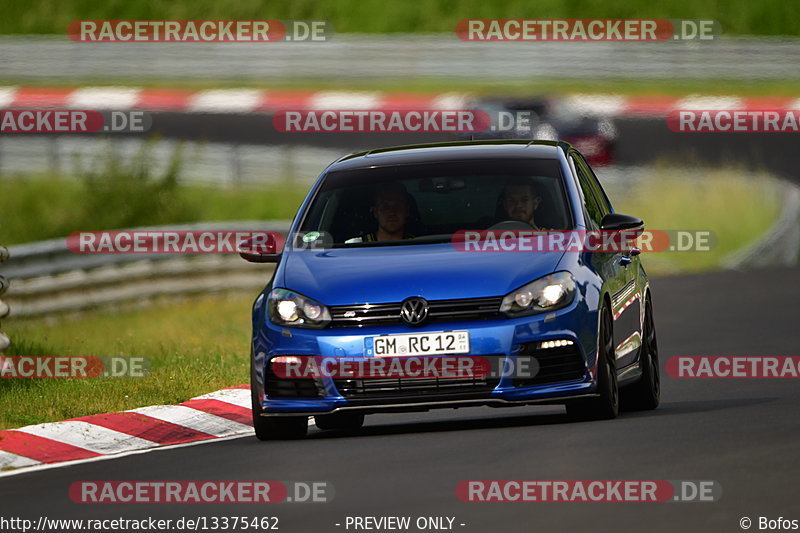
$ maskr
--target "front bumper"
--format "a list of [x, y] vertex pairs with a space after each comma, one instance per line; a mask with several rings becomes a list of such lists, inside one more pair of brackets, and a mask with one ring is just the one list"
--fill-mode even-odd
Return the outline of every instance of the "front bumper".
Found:
[[[332, 328], [321, 330], [286, 329], [264, 322], [254, 344], [255, 363], [259, 379], [258, 391], [265, 416], [307, 416], [352, 410], [365, 413], [414, 411], [471, 406], [488, 406], [497, 407], [549, 403], [562, 403], [576, 398], [595, 395], [596, 317], [587, 316], [585, 309], [578, 309], [577, 301], [569, 307], [552, 313], [514, 319], [496, 319], [461, 323], [457, 322], [434, 323], [412, 330], [403, 325], [359, 328]], [[464, 330], [470, 331], [470, 356], [487, 356], [498, 357], [515, 367], [519, 357], [530, 356], [530, 347], [547, 340], [565, 339], [572, 341], [576, 366], [569, 378], [541, 383], [516, 379], [506, 374], [479, 387], [467, 387], [456, 392], [429, 390], [371, 395], [341, 393], [342, 381], [327, 377], [316, 378], [317, 397], [274, 397], [267, 382], [267, 364], [273, 357], [290, 355], [355, 358], [364, 357], [364, 339], [371, 336], [398, 333]]]
[[545, 390], [529, 391], [528, 397], [515, 400], [505, 398], [502, 390], [494, 390], [491, 395], [484, 398], [471, 398], [427, 400], [419, 397], [409, 397], [403, 401], [393, 400], [376, 400], [363, 404], [351, 402], [343, 398], [335, 398], [316, 400], [281, 400], [277, 399], [267, 400], [262, 404], [265, 410], [262, 416], [309, 416], [347, 411], [355, 411], [367, 414], [386, 412], [405, 412], [424, 411], [440, 408], [454, 408], [480, 406], [501, 407], [542, 404], [557, 404], [580, 398], [597, 396], [594, 382], [582, 382], [578, 383], [561, 384], [558, 388], [549, 387]]

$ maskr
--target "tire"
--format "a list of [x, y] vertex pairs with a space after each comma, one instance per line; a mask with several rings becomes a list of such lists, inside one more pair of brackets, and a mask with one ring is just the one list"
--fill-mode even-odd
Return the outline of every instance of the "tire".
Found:
[[640, 380], [622, 390], [622, 403], [623, 409], [631, 411], [653, 410], [658, 407], [660, 400], [660, 376], [658, 352], [656, 332], [651, 301], [648, 296], [645, 306], [645, 313], [643, 329], [643, 339], [640, 351], [640, 362], [642, 373]]
[[255, 369], [251, 358], [251, 389], [252, 419], [256, 437], [261, 441], [274, 440], [300, 439], [306, 436], [308, 427], [308, 417], [304, 416], [276, 416], [268, 417], [262, 416], [263, 410], [256, 391]]
[[315, 415], [315, 423], [317, 427], [322, 430], [347, 430], [351, 431], [359, 429], [363, 426], [365, 415], [351, 412], [344, 412], [325, 415]]
[[603, 420], [616, 418], [619, 413], [619, 391], [615, 363], [615, 353], [613, 337], [613, 323], [609, 309], [604, 305], [602, 312], [598, 337], [597, 371], [598, 375], [598, 396], [571, 402], [566, 405], [567, 415], [582, 420]]

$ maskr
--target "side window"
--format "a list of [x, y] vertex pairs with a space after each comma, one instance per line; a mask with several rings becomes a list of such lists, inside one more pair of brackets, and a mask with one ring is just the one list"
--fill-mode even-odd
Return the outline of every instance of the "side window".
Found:
[[589, 179], [589, 182], [591, 186], [602, 212], [606, 214], [613, 212], [610, 202], [598, 179], [589, 165], [582, 156], [576, 154], [576, 162], [580, 164], [584, 169]]
[[590, 229], [599, 229], [601, 221], [604, 215], [599, 204], [591, 185], [591, 181], [587, 171], [573, 155], [571, 159], [576, 172], [584, 200], [585, 208], [591, 223], [594, 227]]

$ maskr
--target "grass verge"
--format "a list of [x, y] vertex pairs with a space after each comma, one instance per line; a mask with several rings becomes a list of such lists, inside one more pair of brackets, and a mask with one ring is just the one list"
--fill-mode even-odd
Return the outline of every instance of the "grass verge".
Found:
[[86, 415], [124, 410], [148, 405], [176, 403], [207, 392], [248, 382], [248, 370], [250, 307], [254, 296], [238, 294], [194, 299], [182, 303], [114, 314], [88, 314], [77, 317], [63, 317], [54, 323], [52, 319], [16, 320], [4, 321], [3, 326], [14, 342], [5, 355], [134, 356], [148, 358], [151, 374], [142, 378], [52, 379], [0, 379], [0, 429], [4, 429]]
[[63, 237], [74, 231], [97, 231], [153, 225], [166, 225], [200, 221], [253, 220], [291, 220], [308, 191], [307, 186], [288, 183], [271, 186], [267, 189], [244, 187], [220, 189], [212, 186], [173, 184], [168, 187], [132, 182], [126, 179], [95, 183], [55, 176], [17, 177], [0, 177], [0, 213], [14, 213], [0, 220], [0, 244], [9, 245]]
[[557, 0], [487, 2], [483, 0], [419, 0], [412, 2], [386, 2], [382, 0], [338, 0], [334, 2], [319, 2], [312, 0], [269, 2], [262, 0], [242, 0], [226, 3], [208, 0], [161, 2], [120, 2], [98, 3], [91, 0], [31, 0], [27, 2], [13, 2], [4, 7], [4, 15], [0, 20], [0, 34], [65, 34], [68, 25], [75, 19], [191, 19], [231, 19], [250, 20], [275, 19], [326, 20], [331, 22], [335, 32], [354, 33], [401, 32], [405, 33], [452, 32], [459, 20], [467, 18], [523, 18], [542, 19], [551, 18], [610, 19], [621, 18], [644, 19], [661, 18], [714, 19], [720, 21], [724, 34], [773, 35], [796, 35], [800, 8], [797, 3], [778, 0], [763, 0], [756, 2], [745, 0], [676, 0], [655, 4], [641, 0], [575, 0], [568, 2]]
[[265, 78], [223, 78], [193, 79], [164, 77], [157, 79], [104, 78], [100, 79], [80, 78], [69, 79], [15, 78], [0, 78], [0, 85], [13, 86], [73, 87], [90, 86], [128, 86], [195, 90], [248, 88], [270, 90], [318, 91], [322, 90], [427, 93], [468, 92], [480, 96], [502, 96], [559, 95], [573, 93], [615, 94], [625, 96], [683, 96], [687, 94], [784, 97], [796, 98], [800, 93], [800, 80], [748, 79], [744, 78], [684, 79], [674, 77], [666, 79], [629, 79], [601, 78], [581, 80], [550, 79], [545, 77], [511, 79], [455, 78], [374, 78], [353, 80], [346, 78], [309, 78], [287, 79]]
[[643, 180], [613, 203], [618, 212], [639, 216], [645, 220], [646, 228], [656, 230], [710, 231], [714, 234], [712, 250], [708, 251], [669, 251], [644, 254], [643, 262], [649, 273], [658, 275], [712, 270], [720, 267], [723, 258], [761, 236], [778, 218], [781, 206], [777, 182], [763, 175], [753, 175], [748, 172], [731, 169], [694, 169], [690, 172], [655, 166], [651, 171], [652, 175]]

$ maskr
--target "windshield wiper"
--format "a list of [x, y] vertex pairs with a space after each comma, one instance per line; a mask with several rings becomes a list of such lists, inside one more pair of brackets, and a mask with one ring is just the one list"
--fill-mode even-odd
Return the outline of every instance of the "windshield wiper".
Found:
[[437, 234], [433, 235], [429, 235], [400, 240], [386, 241], [370, 241], [366, 242], [338, 243], [334, 244], [334, 248], [348, 248], [361, 247], [384, 246], [417, 245], [415, 244], [429, 244], [449, 242], [452, 238], [452, 234]]

